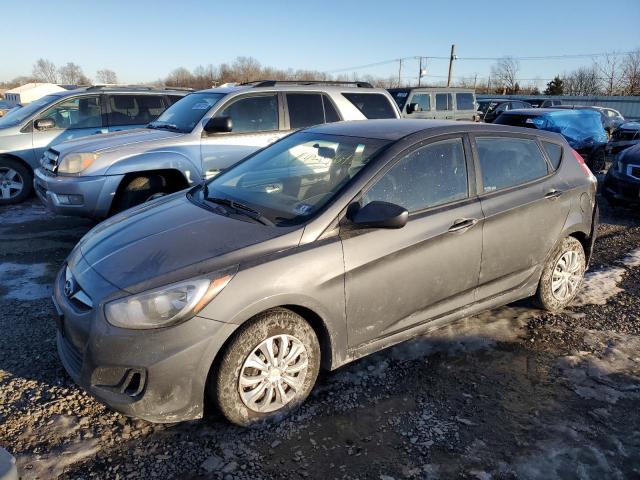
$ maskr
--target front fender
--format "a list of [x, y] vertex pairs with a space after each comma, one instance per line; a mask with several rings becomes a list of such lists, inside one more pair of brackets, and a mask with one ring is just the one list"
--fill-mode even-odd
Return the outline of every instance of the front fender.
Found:
[[198, 163], [183, 153], [174, 151], [156, 151], [134, 155], [118, 161], [109, 167], [105, 174], [108, 175], [122, 175], [133, 172], [139, 172], [157, 170], [177, 170], [181, 172], [190, 184], [195, 184], [202, 181], [202, 176], [201, 169]]

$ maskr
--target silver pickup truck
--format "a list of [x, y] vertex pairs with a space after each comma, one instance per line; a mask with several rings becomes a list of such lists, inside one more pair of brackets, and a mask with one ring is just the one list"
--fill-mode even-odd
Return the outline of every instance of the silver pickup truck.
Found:
[[44, 154], [34, 182], [37, 194], [51, 210], [63, 214], [102, 218], [165, 194], [181, 190], [216, 175], [257, 150], [300, 128], [343, 120], [358, 120], [374, 118], [400, 118], [399, 109], [387, 91], [360, 82], [344, 84], [336, 82], [289, 82], [262, 81], [249, 84], [226, 86], [196, 92], [185, 97], [166, 110], [160, 117], [145, 128], [65, 142], [49, 149]]

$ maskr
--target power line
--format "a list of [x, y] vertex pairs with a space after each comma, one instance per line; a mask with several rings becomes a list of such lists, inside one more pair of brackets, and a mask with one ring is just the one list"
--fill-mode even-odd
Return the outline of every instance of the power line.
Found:
[[[631, 54], [634, 52], [605, 52], [601, 53], [577, 54], [537, 56], [532, 56], [512, 57], [508, 56], [496, 57], [463, 57], [457, 56], [455, 60], [468, 61], [496, 61], [505, 58], [512, 58], [519, 61], [544, 60], [582, 58], [591, 58], [607, 56], [621, 56]], [[417, 59], [424, 58], [428, 60], [444, 60], [449, 61], [451, 57], [435, 56], [426, 56], [410, 56], [361, 65], [330, 70], [325, 71], [325, 73], [338, 73], [375, 67], [412, 59]]]

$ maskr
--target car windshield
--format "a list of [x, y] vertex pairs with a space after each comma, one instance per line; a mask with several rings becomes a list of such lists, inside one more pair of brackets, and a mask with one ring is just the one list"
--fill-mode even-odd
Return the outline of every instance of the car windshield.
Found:
[[6, 115], [0, 118], [0, 127], [16, 125], [21, 123], [26, 120], [39, 111], [62, 97], [55, 95], [47, 95], [15, 110], [12, 110], [10, 115]]
[[321, 134], [303, 131], [289, 136], [252, 156], [243, 162], [216, 177], [207, 184], [205, 202], [230, 205], [236, 210], [240, 208], [252, 211], [276, 226], [294, 225], [305, 221], [329, 203], [335, 196], [389, 141], [385, 140]]
[[194, 93], [186, 96], [172, 105], [166, 110], [153, 122], [148, 125], [149, 128], [154, 128], [171, 130], [186, 133], [191, 132], [198, 123], [204, 116], [225, 94], [219, 93], [211, 93], [203, 92], [201, 93]]

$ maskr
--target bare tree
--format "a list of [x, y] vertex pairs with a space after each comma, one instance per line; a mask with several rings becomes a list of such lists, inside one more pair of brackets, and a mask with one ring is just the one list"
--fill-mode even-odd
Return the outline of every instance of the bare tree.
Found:
[[60, 67], [58, 71], [60, 80], [61, 84], [62, 83], [73, 85], [85, 85], [90, 83], [90, 80], [84, 74], [80, 66], [72, 62], [68, 62], [68, 63]]
[[620, 76], [621, 62], [619, 56], [615, 54], [606, 54], [601, 61], [595, 63], [595, 68], [601, 78], [600, 79], [602, 83], [602, 93], [609, 96], [618, 94], [620, 89]]
[[32, 76], [39, 81], [51, 83], [58, 83], [58, 74], [57, 69], [54, 63], [47, 59], [39, 58], [33, 66], [32, 71]]
[[241, 57], [236, 58], [232, 66], [235, 76], [236, 82], [244, 83], [260, 79], [262, 71], [260, 63], [254, 58], [241, 56]]
[[504, 57], [491, 67], [491, 77], [493, 82], [503, 89], [504, 93], [515, 93], [519, 88], [517, 78], [520, 68], [519, 61], [512, 57]]
[[117, 74], [112, 70], [108, 69], [101, 69], [96, 72], [96, 81], [100, 83], [107, 84], [118, 84]]
[[601, 93], [600, 87], [601, 81], [598, 72], [594, 66], [590, 67], [582, 67], [570, 73], [563, 78], [564, 94], [567, 95], [582, 96], [597, 95]]
[[183, 67], [180, 67], [173, 70], [164, 81], [167, 86], [180, 87], [190, 87], [193, 82], [193, 76], [190, 71]]
[[640, 95], [640, 48], [626, 55], [622, 67], [621, 84], [622, 94], [629, 96], [636, 96]]

